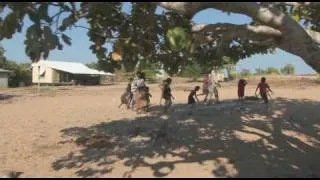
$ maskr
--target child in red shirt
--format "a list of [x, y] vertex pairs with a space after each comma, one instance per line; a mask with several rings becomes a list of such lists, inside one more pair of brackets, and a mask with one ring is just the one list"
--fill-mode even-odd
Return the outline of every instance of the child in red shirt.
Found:
[[238, 83], [238, 94], [239, 102], [242, 103], [244, 99], [245, 87], [247, 85], [247, 81], [243, 79], [240, 79]]
[[261, 81], [258, 85], [256, 89], [255, 94], [256, 94], [258, 89], [260, 89], [260, 94], [262, 98], [263, 99], [265, 104], [268, 104], [269, 100], [268, 99], [268, 94], [267, 96], [268, 91], [272, 92], [272, 90], [271, 90], [269, 85], [266, 83], [266, 79], [267, 78], [263, 77], [262, 76]]

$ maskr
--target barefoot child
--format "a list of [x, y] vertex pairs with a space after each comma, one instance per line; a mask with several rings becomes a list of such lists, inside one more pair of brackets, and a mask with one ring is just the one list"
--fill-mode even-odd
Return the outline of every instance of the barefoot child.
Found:
[[172, 104], [172, 98], [174, 101], [174, 98], [171, 93], [171, 89], [170, 87], [172, 80], [171, 78], [168, 78], [165, 82], [163, 89], [163, 99], [165, 99], [165, 103], [164, 112], [166, 113], [171, 106]]
[[207, 74], [204, 76], [203, 83], [202, 93], [203, 92], [202, 94], [206, 96], [205, 97], [203, 101], [204, 103], [208, 101], [207, 100], [209, 93], [209, 75]]
[[133, 96], [133, 93], [131, 91], [131, 83], [133, 82], [133, 78], [131, 78], [130, 77], [129, 82], [127, 86], [126, 91], [122, 94], [121, 99], [121, 103], [118, 107], [120, 108], [123, 104], [126, 104], [127, 105], [127, 109], [128, 109], [130, 108], [130, 104], [132, 100]]
[[268, 91], [272, 92], [273, 93], [271, 89], [270, 90], [270, 86], [266, 83], [266, 79], [267, 78], [263, 77], [262, 76], [261, 81], [258, 85], [256, 89], [255, 94], [256, 94], [258, 89], [260, 89], [260, 94], [262, 98], [263, 99], [265, 104], [268, 106], [269, 101], [268, 98]]
[[247, 81], [243, 79], [240, 79], [238, 83], [238, 93], [239, 103], [242, 104], [244, 100], [245, 86], [247, 85]]
[[148, 111], [150, 104], [150, 98], [153, 96], [150, 94], [149, 87], [146, 87], [146, 92], [147, 104], [146, 111]]
[[195, 99], [196, 99], [199, 104], [199, 101], [196, 93], [200, 90], [200, 86], [196, 86], [193, 90], [190, 91], [188, 98], [188, 104], [191, 104], [190, 109], [191, 107], [191, 111], [189, 113], [190, 116], [192, 114], [192, 110], [194, 107], [196, 102]]

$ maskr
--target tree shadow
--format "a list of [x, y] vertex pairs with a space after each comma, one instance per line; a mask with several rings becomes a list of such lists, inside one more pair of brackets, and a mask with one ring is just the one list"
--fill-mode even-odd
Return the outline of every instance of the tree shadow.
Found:
[[9, 100], [15, 97], [19, 97], [16, 95], [10, 95], [4, 94], [0, 94], [0, 101], [3, 100]]
[[[138, 168], [147, 168], [152, 171], [154, 177], [165, 177], [171, 175], [179, 165], [184, 164], [213, 162], [212, 177], [320, 177], [319, 167], [320, 149], [320, 124], [318, 118], [312, 115], [320, 109], [320, 102], [314, 101], [279, 98], [273, 100], [273, 105], [268, 109], [257, 102], [248, 102], [241, 111], [237, 106], [231, 105], [232, 101], [225, 103], [230, 105], [217, 108], [211, 108], [204, 106], [199, 106], [192, 116], [188, 115], [187, 111], [178, 111], [172, 112], [167, 115], [152, 113], [146, 116], [132, 119], [122, 119], [99, 124], [89, 127], [76, 127], [60, 130], [65, 143], [77, 143], [82, 149], [75, 154], [71, 153], [56, 160], [51, 166], [57, 171], [66, 168], [76, 170], [76, 174], [81, 177], [92, 177], [110, 173], [118, 167], [119, 163], [131, 170], [124, 172], [122, 177], [132, 177]], [[196, 172], [186, 172], [180, 176], [188, 177], [188, 173], [198, 173]], [[84, 168], [89, 164], [96, 168]], [[155, 105], [153, 111], [161, 108]], [[183, 105], [176, 105], [182, 108]]]

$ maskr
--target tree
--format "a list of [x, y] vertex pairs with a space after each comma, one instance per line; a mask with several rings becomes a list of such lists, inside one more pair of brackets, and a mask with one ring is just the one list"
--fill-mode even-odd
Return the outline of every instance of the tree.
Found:
[[240, 73], [240, 77], [250, 77], [252, 75], [249, 69], [243, 69]]
[[281, 70], [281, 73], [287, 75], [294, 75], [295, 73], [295, 69], [294, 65], [290, 64], [285, 65]]
[[6, 61], [6, 57], [4, 55], [5, 51], [3, 47], [1, 45], [0, 47], [0, 68], [4, 68], [3, 67]]
[[98, 63], [94, 62], [86, 64], [86, 66], [92, 69], [94, 69], [98, 70], [99, 68]]
[[199, 65], [195, 63], [196, 64], [191, 64], [187, 65], [183, 70], [182, 69], [181, 76], [184, 77], [192, 78], [192, 81], [196, 81], [201, 75], [201, 69]]
[[269, 75], [279, 75], [280, 73], [278, 68], [272, 67], [270, 67], [266, 69], [266, 73]]
[[[246, 58], [258, 53], [263, 54], [271, 53], [278, 48], [300, 57], [316, 71], [320, 73], [320, 47], [320, 23], [320, 10], [318, 1], [310, 3], [304, 2], [205, 2], [131, 2], [132, 8], [129, 14], [123, 11], [121, 2], [79, 2], [0, 2], [0, 13], [6, 8], [10, 10], [0, 24], [0, 40], [4, 38], [10, 39], [17, 32], [22, 32], [24, 17], [28, 16], [33, 24], [27, 28], [25, 44], [26, 54], [34, 61], [38, 61], [42, 56], [45, 60], [53, 49], [63, 49], [62, 40], [66, 45], [71, 45], [71, 40], [65, 33], [66, 28], [88, 28], [88, 35], [92, 44], [90, 48], [99, 60], [103, 64], [111, 71], [122, 66], [128, 71], [135, 71], [141, 56], [149, 60], [160, 62], [169, 74], [176, 73], [188, 65], [195, 62], [199, 64], [221, 66], [223, 62], [222, 56], [228, 55], [235, 63], [242, 59]], [[242, 14], [252, 18], [252, 23], [240, 25], [226, 23], [208, 24], [196, 24], [191, 21], [192, 17], [199, 12], [210, 7], [228, 13]], [[107, 52], [106, 44], [112, 44], [114, 52], [122, 55], [122, 61], [112, 61], [111, 52]], [[86, 19], [89, 25], [88, 27], [81, 27], [77, 23], [81, 19]], [[155, 9], [159, 6], [168, 9], [162, 14], [157, 14]]]
[[9, 83], [8, 81], [9, 87], [19, 87], [21, 81], [27, 84], [31, 84], [32, 78], [32, 73], [31, 68], [30, 70], [31, 65], [30, 63], [26, 63], [18, 64], [17, 63], [13, 61], [8, 60], [3, 64], [2, 68], [9, 70], [13, 72], [9, 77]]

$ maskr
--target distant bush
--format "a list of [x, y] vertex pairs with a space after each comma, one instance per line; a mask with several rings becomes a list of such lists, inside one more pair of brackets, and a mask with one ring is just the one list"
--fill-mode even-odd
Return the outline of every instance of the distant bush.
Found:
[[239, 77], [241, 78], [245, 78], [253, 76], [252, 75], [251, 71], [248, 69], [244, 69], [239, 73]]
[[271, 75], [280, 75], [280, 73], [279, 69], [278, 69], [274, 67], [270, 67], [266, 69], [266, 74]]
[[288, 64], [281, 69], [281, 73], [285, 75], [294, 75], [295, 73], [295, 69], [294, 65], [290, 64]]

